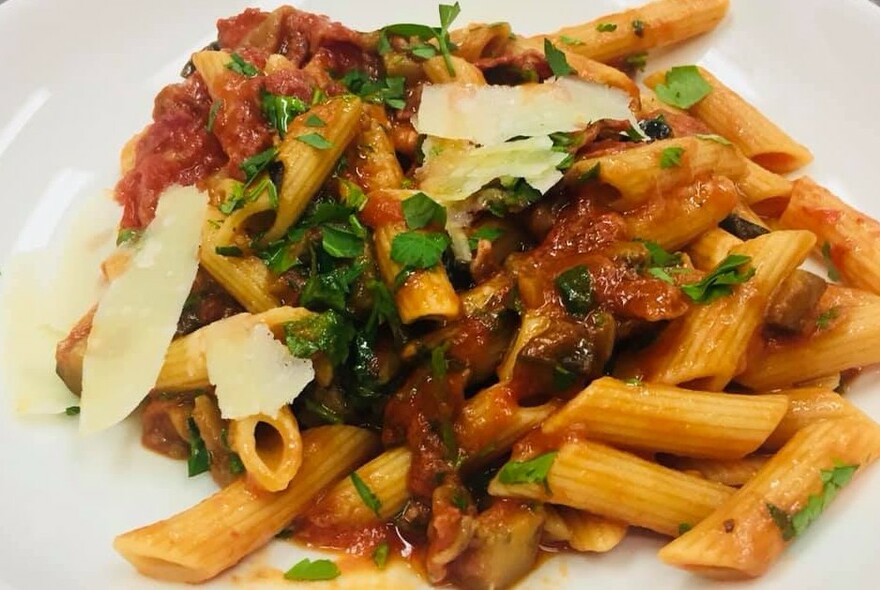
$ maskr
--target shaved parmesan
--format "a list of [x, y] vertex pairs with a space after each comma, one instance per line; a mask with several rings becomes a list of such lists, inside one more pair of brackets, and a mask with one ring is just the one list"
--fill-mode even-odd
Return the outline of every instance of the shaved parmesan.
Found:
[[98, 305], [89, 337], [83, 364], [83, 384], [81, 400], [80, 432], [92, 433], [116, 424], [134, 410], [155, 384], [186, 299], [192, 286], [198, 267], [198, 249], [207, 206], [207, 197], [192, 187], [171, 187], [161, 195], [154, 219], [144, 233], [128, 269], [111, 283]]
[[498, 178], [508, 176], [523, 179], [530, 185], [543, 194], [562, 178], [562, 173], [556, 168], [569, 154], [553, 150], [553, 141], [547, 136], [531, 138], [484, 147], [460, 146], [448, 147], [429, 157], [417, 174], [420, 189], [439, 202], [446, 203], [464, 200], [488, 183]]
[[574, 78], [557, 78], [542, 84], [525, 84], [517, 86], [478, 86], [455, 84], [426, 85], [422, 92], [420, 105], [414, 125], [419, 133], [443, 138], [467, 140], [480, 145], [489, 146], [497, 145], [515, 137], [532, 137], [546, 135], [556, 132], [570, 132], [583, 129], [593, 122], [604, 119], [627, 120], [636, 130], [640, 129], [629, 106], [630, 96], [622, 90]]
[[275, 417], [283, 406], [293, 400], [314, 378], [314, 371], [310, 360], [296, 358], [291, 355], [285, 345], [276, 340], [267, 326], [263, 324], [252, 325], [242, 322], [225, 322], [210, 329], [206, 339], [206, 356], [209, 378], [214, 385], [219, 408], [224, 419], [236, 419], [259, 414]]

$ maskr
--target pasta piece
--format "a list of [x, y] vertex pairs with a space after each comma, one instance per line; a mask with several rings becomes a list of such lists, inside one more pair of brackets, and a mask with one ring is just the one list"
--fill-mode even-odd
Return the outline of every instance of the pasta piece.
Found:
[[[308, 114], [300, 115], [290, 123], [285, 138], [278, 148], [277, 158], [284, 166], [283, 180], [278, 192], [278, 210], [274, 222], [263, 238], [267, 243], [281, 238], [290, 226], [296, 221], [319, 188], [324, 183], [339, 159], [357, 132], [362, 110], [362, 101], [351, 95], [344, 95], [311, 108]], [[320, 128], [320, 136], [323, 140], [323, 147], [304, 142], [301, 138], [316, 135], [316, 131], [305, 123], [310, 116], [317, 116], [325, 122], [325, 126]]]
[[[537, 38], [547, 37], [557, 46], [568, 47], [572, 51], [595, 60], [606, 63], [657, 47], [662, 47], [680, 42], [713, 29], [721, 20], [727, 12], [729, 0], [658, 0], [647, 4], [616, 13], [606, 15], [580, 25], [563, 28], [551, 35], [541, 35]], [[608, 31], [599, 30], [602, 24], [615, 26], [614, 30]]]
[[375, 105], [365, 105], [359, 132], [353, 145], [355, 153], [353, 158], [349, 157], [349, 166], [357, 171], [357, 183], [363, 191], [368, 192], [381, 189], [400, 189], [404, 179], [404, 174], [395, 152], [394, 147], [386, 131], [388, 120], [383, 110]]
[[471, 316], [481, 310], [485, 310], [491, 306], [500, 302], [509, 294], [513, 286], [513, 279], [508, 273], [497, 273], [489, 279], [479, 284], [472, 288], [460, 293], [460, 299], [464, 316]]
[[268, 76], [279, 71], [296, 68], [296, 66], [288, 59], [283, 55], [279, 54], [271, 54], [266, 60], [264, 71]]
[[875, 460], [880, 452], [880, 429], [875, 423], [859, 418], [822, 421], [803, 429], [790, 441], [742, 488], [714, 512], [688, 532], [661, 549], [658, 556], [665, 562], [711, 578], [732, 579], [755, 577], [764, 573], [786, 547], [786, 539], [779, 525], [780, 514], [793, 514], [807, 505], [811, 496], [822, 497], [823, 484], [833, 468], [845, 465], [857, 467], [859, 471]]
[[275, 417], [262, 414], [231, 421], [229, 429], [229, 445], [239, 456], [247, 472], [247, 479], [254, 487], [271, 492], [284, 490], [297, 473], [302, 463], [303, 446], [298, 424], [289, 406], [283, 406]]
[[628, 525], [583, 511], [561, 506], [556, 509], [566, 528], [569, 535], [566, 540], [572, 549], [579, 552], [587, 552], [604, 553], [610, 551], [622, 541], [628, 529]]
[[763, 211], [771, 212], [778, 208], [773, 206], [773, 201], [787, 200], [793, 189], [793, 183], [784, 177], [769, 171], [753, 161], [748, 160], [745, 173], [739, 180], [737, 185], [744, 197], [745, 203], [754, 208], [759, 208]]
[[780, 219], [781, 227], [811, 230], [816, 235], [823, 254], [838, 272], [845, 283], [880, 295], [880, 223], [848, 205], [807, 176], [795, 181], [788, 206]]
[[666, 111], [674, 114], [687, 115], [687, 111], [678, 108], [664, 103], [659, 100], [651, 89], [644, 88], [640, 88], [640, 102], [641, 106], [640, 119], [655, 113], [657, 111]]
[[758, 449], [777, 426], [787, 409], [788, 399], [781, 395], [756, 396], [694, 391], [652, 383], [626, 383], [607, 376], [594, 381], [542, 425], [542, 432], [553, 436], [572, 429], [593, 440], [633, 449], [694, 457], [721, 459], [739, 459]]
[[485, 85], [486, 81], [481, 70], [471, 63], [464, 59], [453, 56], [449, 58], [455, 74], [450, 74], [443, 56], [435, 56], [425, 61], [422, 66], [429, 81], [435, 84], [452, 83], [478, 85]]
[[[386, 284], [395, 294], [395, 299], [401, 320], [406, 325], [422, 319], [449, 320], [457, 318], [461, 311], [460, 299], [441, 264], [429, 269], [412, 271], [405, 279], [402, 285], [397, 286], [398, 277], [403, 270], [402, 266], [391, 258], [392, 245], [394, 238], [407, 230], [405, 224], [394, 222], [377, 227], [373, 234], [377, 265]], [[396, 191], [413, 194], [408, 191]]]
[[[689, 112], [705, 122], [713, 131], [734, 143], [747, 157], [768, 170], [778, 173], [791, 172], [808, 164], [813, 158], [809, 150], [795, 141], [757, 109], [703, 68], [699, 68], [700, 73], [705, 81], [711, 86], [711, 93], [690, 108]], [[666, 72], [657, 72], [645, 78], [645, 84], [652, 89], [665, 81]]]
[[728, 254], [734, 248], [743, 243], [740, 239], [719, 228], [714, 228], [704, 233], [687, 247], [686, 251], [695, 267], [707, 271], [717, 266]]
[[454, 30], [450, 32], [450, 39], [455, 46], [454, 55], [468, 62], [474, 62], [482, 58], [493, 57], [503, 54], [511, 39], [511, 26], [505, 22], [497, 22], [492, 24], [472, 23], [464, 28]]
[[663, 462], [669, 466], [681, 471], [695, 473], [706, 479], [730, 486], [739, 487], [751, 480], [755, 475], [770, 459], [770, 455], [753, 455], [731, 460], [702, 459], [679, 457], [671, 457]]
[[841, 385], [841, 373], [834, 373], [829, 375], [816, 378], [796, 383], [797, 387], [804, 388], [818, 388], [828, 390], [837, 390]]
[[725, 486], [667, 468], [597, 442], [577, 441], [563, 444], [554, 459], [546, 480], [546, 487], [540, 483], [503, 484], [497, 475], [489, 485], [489, 493], [494, 496], [526, 498], [577, 508], [615, 520], [646, 528], [668, 536], [677, 536], [681, 523], [695, 523], [703, 519], [732, 495], [733, 490]]
[[720, 392], [740, 369], [749, 342], [764, 317], [773, 289], [806, 259], [815, 239], [811, 233], [802, 231], [780, 231], [763, 235], [733, 248], [729, 253], [750, 256], [749, 266], [755, 270], [755, 275], [743, 285], [735, 286], [731, 295], [719, 298], [710, 303], [694, 306], [686, 315], [670, 324], [652, 345], [636, 354], [634, 364], [640, 368], [646, 381], [673, 384], [690, 383], [693, 387]]
[[667, 250], [676, 251], [719, 223], [734, 209], [738, 202], [736, 189], [732, 181], [722, 176], [705, 180], [700, 180], [673, 193], [653, 199], [642, 207], [628, 211], [623, 215], [630, 235], [638, 238], [655, 242]]
[[231, 54], [221, 51], [200, 51], [193, 54], [191, 59], [196, 70], [203, 79], [211, 97], [215, 100], [221, 98], [221, 80], [224, 74], [228, 71], [226, 67], [231, 61]]
[[250, 327], [259, 323], [265, 324], [277, 338], [284, 339], [284, 324], [303, 319], [313, 313], [303, 308], [278, 307], [259, 314], [239, 314], [208, 325], [173, 341], [166, 352], [162, 369], [156, 383], [155, 389], [164, 392], [184, 392], [209, 387], [210, 383], [205, 356], [206, 352], [206, 339], [209, 332], [225, 322], [235, 322], [244, 324], [244, 327]]
[[497, 374], [500, 381], [508, 381], [512, 379], [514, 370], [519, 353], [526, 344], [533, 338], [545, 332], [550, 329], [552, 322], [549, 316], [545, 315], [533, 310], [528, 310], [523, 314], [520, 328], [514, 340], [508, 349], [502, 362], [498, 367]]
[[[619, 191], [620, 197], [610, 204], [617, 210], [624, 211], [635, 208], [657, 195], [661, 195], [679, 186], [690, 184], [701, 177], [710, 175], [725, 176], [736, 182], [745, 172], [745, 161], [735, 148], [713, 141], [692, 136], [658, 141], [613, 154], [578, 160], [565, 175], [565, 180], [570, 186], [584, 183], [584, 177], [596, 177], [600, 182], [610, 185]], [[661, 169], [662, 152], [669, 149], [681, 149], [680, 165]]]
[[270, 493], [250, 489], [244, 479], [240, 479], [193, 507], [170, 518], [123, 534], [115, 539], [114, 548], [144, 575], [166, 581], [194, 583], [205, 581], [234, 565], [247, 555], [265, 544], [306, 508], [320, 492], [374, 454], [379, 446], [377, 438], [366, 430], [348, 426], [329, 426], [311, 429], [303, 434], [303, 463], [298, 474], [284, 492]]
[[810, 336], [771, 345], [760, 351], [756, 351], [754, 360], [734, 379], [739, 383], [754, 390], [763, 391], [782, 387], [844, 370], [865, 366], [880, 362], [880, 302], [874, 304], [854, 306], [839, 306], [835, 308], [837, 316], [826, 329], [819, 330]]
[[778, 450], [803, 428], [821, 420], [843, 418], [863, 415], [857, 408], [836, 392], [823, 388], [804, 388], [798, 389], [785, 390], [778, 392], [789, 398], [789, 406], [787, 412], [774, 431], [763, 444], [763, 448], [770, 450]]

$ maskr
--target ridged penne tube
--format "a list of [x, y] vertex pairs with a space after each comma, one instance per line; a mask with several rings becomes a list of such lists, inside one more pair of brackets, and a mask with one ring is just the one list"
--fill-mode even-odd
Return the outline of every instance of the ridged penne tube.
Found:
[[281, 54], [271, 54], [266, 60], [264, 68], [264, 72], [268, 75], [280, 71], [297, 67], [291, 61]]
[[795, 180], [788, 206], [780, 219], [780, 224], [786, 228], [811, 230], [817, 236], [818, 244], [837, 270], [845, 284], [880, 294], [880, 223], [850, 206], [808, 177]]
[[283, 406], [274, 417], [262, 414], [234, 420], [229, 425], [229, 445], [239, 456], [246, 470], [248, 481], [255, 487], [272, 493], [285, 489], [298, 471], [302, 463], [303, 446], [298, 424], [289, 406]]
[[166, 353], [163, 365], [155, 387], [156, 391], [169, 392], [179, 392], [190, 391], [210, 386], [206, 358], [206, 340], [211, 330], [225, 323], [231, 322], [242, 323], [247, 326], [253, 326], [261, 323], [265, 325], [280, 339], [284, 337], [284, 324], [300, 320], [313, 313], [305, 308], [294, 308], [285, 306], [275, 308], [259, 314], [240, 314], [214, 322], [187, 335], [172, 341]]
[[742, 285], [734, 286], [730, 296], [721, 297], [708, 304], [697, 304], [684, 316], [672, 322], [652, 345], [636, 354], [635, 364], [641, 370], [646, 381], [673, 384], [690, 383], [693, 387], [713, 391], [721, 391], [742, 368], [747, 348], [753, 335], [763, 320], [770, 297], [777, 285], [805, 260], [816, 239], [809, 231], [780, 231], [765, 234], [735, 247], [729, 253], [750, 256], [749, 266], [755, 270], [754, 276]]
[[[550, 35], [541, 35], [536, 38], [548, 37], [556, 46], [567, 47], [572, 51], [598, 61], [606, 63], [639, 52], [680, 42], [713, 29], [727, 13], [729, 0], [659, 0], [644, 5], [604, 16], [579, 25], [563, 28]], [[600, 24], [615, 25], [615, 30], [606, 32], [597, 30]], [[638, 21], [642, 22], [641, 33], [632, 24]], [[578, 42], [566, 44], [571, 38]]]
[[800, 388], [777, 392], [789, 398], [789, 406], [787, 412], [774, 431], [762, 446], [769, 450], [778, 450], [800, 430], [820, 420], [843, 418], [863, 415], [859, 410], [843, 397], [834, 391], [823, 388]]
[[485, 310], [494, 304], [501, 303], [504, 297], [508, 295], [514, 284], [513, 278], [508, 273], [500, 272], [489, 279], [479, 284], [472, 288], [460, 293], [460, 299], [464, 316], [470, 316], [481, 310]]
[[[287, 230], [299, 217], [316, 192], [326, 180], [340, 157], [356, 135], [362, 111], [362, 102], [349, 94], [310, 108], [308, 113], [299, 116], [290, 123], [286, 136], [278, 148], [277, 158], [284, 166], [283, 180], [278, 192], [278, 210], [273, 224], [263, 238], [266, 243], [281, 238]], [[299, 139], [317, 133], [326, 141], [327, 148], [315, 147]], [[325, 126], [319, 128], [319, 132], [305, 123], [310, 116], [317, 116], [325, 122]]]
[[651, 383], [627, 383], [607, 376], [594, 381], [542, 425], [542, 431], [550, 436], [573, 430], [591, 439], [626, 448], [694, 457], [721, 459], [737, 459], [757, 450], [778, 425], [788, 408], [788, 399], [781, 395], [765, 395], [761, 396], [695, 391]]
[[686, 252], [696, 268], [707, 271], [715, 267], [727, 256], [731, 249], [743, 243], [741, 239], [719, 228], [713, 228], [704, 233], [688, 245]]
[[661, 197], [654, 198], [643, 206], [626, 212], [624, 218], [629, 234], [634, 237], [655, 242], [667, 250], [672, 251], [678, 250], [708, 230], [713, 228], [735, 208], [738, 202], [738, 197], [734, 183], [725, 177], [716, 177], [702, 180]]
[[683, 472], [697, 473], [706, 479], [730, 486], [738, 487], [743, 485], [753, 478], [756, 474], [770, 458], [770, 455], [753, 455], [737, 459], [710, 459], [679, 457], [672, 457], [662, 462], [667, 465]]
[[587, 552], [604, 553], [610, 551], [620, 543], [626, 535], [629, 526], [625, 523], [616, 521], [584, 511], [566, 507], [560, 506], [556, 508], [557, 513], [562, 520], [568, 532], [566, 540], [572, 549], [579, 552]]
[[[711, 87], [711, 92], [701, 100], [689, 108], [689, 112], [705, 122], [713, 131], [729, 140], [742, 150], [745, 156], [768, 170], [778, 173], [791, 172], [808, 164], [813, 158], [808, 149], [798, 143], [757, 109], [703, 68], [699, 68], [702, 77]], [[654, 89], [665, 80], [666, 72], [657, 72], [648, 76], [644, 81], [647, 86]]]
[[508, 381], [512, 379], [515, 365], [520, 351], [528, 342], [528, 341], [550, 329], [552, 322], [551, 317], [533, 310], [528, 310], [523, 314], [520, 327], [515, 338], [511, 343], [502, 362], [498, 367], [497, 374], [500, 381]]
[[435, 84], [450, 83], [466, 84], [482, 86], [486, 85], [486, 81], [481, 70], [471, 63], [462, 58], [453, 56], [449, 58], [453, 68], [454, 76], [450, 73], [445, 60], [442, 56], [435, 56], [423, 62], [422, 66], [429, 81]]
[[754, 207], [766, 202], [776, 199], [787, 199], [793, 188], [792, 181], [778, 174], [769, 171], [753, 161], [748, 160], [745, 174], [737, 181], [737, 186], [742, 193], [745, 201], [749, 206]]
[[502, 484], [497, 475], [489, 484], [489, 493], [494, 496], [526, 498], [577, 508], [615, 520], [646, 528], [668, 536], [677, 536], [680, 524], [698, 522], [707, 516], [731, 496], [734, 490], [723, 485], [667, 468], [597, 442], [576, 441], [565, 443], [560, 447], [547, 476], [547, 486], [538, 483], [518, 484]]
[[352, 168], [357, 170], [357, 182], [362, 190], [366, 192], [382, 189], [400, 189], [404, 179], [404, 174], [395, 152], [394, 147], [386, 131], [387, 118], [383, 110], [376, 105], [366, 105], [361, 121], [359, 132], [353, 144], [355, 155], [354, 162], [349, 158], [349, 164]]
[[223, 75], [228, 71], [226, 67], [231, 61], [231, 54], [221, 51], [199, 51], [192, 55], [192, 62], [198, 72], [203, 79], [211, 97], [217, 99], [220, 95], [220, 81]]
[[[482, 391], [467, 401], [455, 425], [455, 433], [461, 450], [464, 454], [463, 472], [471, 472], [507, 453], [515, 441], [537, 426], [560, 406], [554, 401], [534, 407], [518, 407], [504, 384], [497, 384]], [[410, 451], [402, 447], [388, 450], [357, 470], [357, 474], [380, 501], [378, 515], [365, 505], [350, 479], [341, 482], [327, 493], [310, 513], [310, 519], [319, 525], [366, 526], [385, 520], [399, 513], [411, 496], [407, 482], [412, 457]]]
[[858, 467], [858, 472], [875, 460], [880, 452], [880, 428], [874, 423], [861, 418], [820, 421], [802, 430], [790, 441], [744, 486], [721, 506], [689, 531], [660, 550], [659, 557], [668, 564], [683, 568], [698, 574], [721, 579], [735, 579], [755, 577], [764, 573], [787, 546], [782, 532], [771, 514], [771, 509], [790, 515], [807, 505], [810, 495], [821, 495], [827, 472], [835, 468], [846, 465]]
[[[460, 301], [442, 265], [438, 265], [433, 268], [413, 271], [395, 291], [395, 299], [401, 321], [406, 325], [422, 319], [447, 320], [458, 318], [461, 311]], [[394, 238], [407, 230], [403, 223], [389, 223], [374, 229], [373, 237], [377, 264], [386, 285], [393, 289], [404, 267], [391, 258], [392, 245]]]
[[652, 90], [645, 88], [640, 88], [640, 101], [641, 111], [638, 118], [643, 118], [656, 112], [661, 110], [676, 114], [680, 114], [687, 115], [687, 112], [674, 106], [668, 105], [660, 101]]
[[837, 308], [837, 317], [833, 319], [829, 327], [817, 331], [811, 335], [788, 342], [783, 342], [767, 345], [760, 353], [756, 353], [754, 361], [749, 363], [744, 372], [736, 376], [736, 382], [755, 390], [762, 391], [778, 388], [832, 373], [870, 365], [880, 362], [880, 304]]
[[[736, 182], [746, 171], [745, 160], [734, 147], [706, 139], [691, 136], [657, 141], [617, 153], [577, 161], [565, 175], [565, 182], [570, 185], [580, 184], [584, 175], [596, 177], [600, 182], [612, 186], [620, 193], [620, 197], [611, 203], [612, 208], [622, 211], [632, 209], [646, 202], [652, 197], [663, 194], [676, 187], [691, 184], [701, 177], [712, 175], [725, 176]], [[669, 148], [682, 149], [680, 165], [662, 169], [660, 165], [662, 153]]]
[[492, 57], [503, 54], [505, 49], [511, 40], [511, 27], [506, 21], [487, 24], [481, 23], [471, 23], [467, 27], [450, 31], [450, 39], [455, 45], [454, 55], [469, 62], [475, 62], [481, 58]]
[[807, 380], [796, 384], [800, 388], [818, 388], [826, 390], [837, 390], [841, 385], [841, 374], [836, 372], [828, 375]]
[[209, 208], [209, 216], [203, 229], [202, 240], [199, 254], [201, 266], [234, 298], [247, 310], [252, 313], [259, 313], [276, 307], [281, 303], [270, 291], [275, 279], [264, 262], [253, 256], [243, 256], [239, 257], [225, 256], [217, 253], [217, 247], [236, 245], [239, 230], [249, 217], [269, 209], [268, 198], [261, 198], [225, 218], [217, 209]]
[[329, 426], [311, 429], [303, 434], [303, 463], [299, 472], [284, 491], [273, 493], [252, 490], [243, 478], [236, 481], [195, 506], [168, 519], [120, 535], [114, 542], [114, 548], [146, 576], [166, 581], [195, 583], [207, 580], [236, 564], [243, 558], [268, 542], [295, 517], [303, 512], [319, 493], [373, 455], [379, 447], [377, 436], [363, 429], [347, 426]]

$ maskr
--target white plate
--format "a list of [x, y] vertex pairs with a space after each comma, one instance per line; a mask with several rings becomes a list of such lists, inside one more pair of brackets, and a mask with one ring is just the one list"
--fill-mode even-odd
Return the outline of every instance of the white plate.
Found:
[[[69, 208], [115, 183], [119, 147], [149, 120], [153, 97], [162, 86], [173, 81], [189, 53], [214, 39], [214, 19], [235, 14], [246, 5], [235, 0], [153, 0], [146, 2], [11, 0], [0, 7], [0, 61], [4, 68], [0, 107], [0, 250], [7, 261], [9, 253], [45, 243]], [[215, 488], [207, 476], [188, 481], [183, 465], [141, 449], [136, 424], [128, 423], [95, 438], [79, 439], [72, 418], [15, 418], [6, 395], [0, 413], [0, 446], [3, 450], [0, 502], [0, 582], [15, 588], [153, 588], [157, 584], [139, 577], [110, 547], [115, 534], [188, 508]], [[877, 143], [880, 136], [880, 67], [875, 44], [880, 35], [880, 10], [865, 0], [733, 0], [731, 13], [716, 32], [649, 62], [649, 69], [677, 63], [702, 63], [813, 150], [817, 161], [807, 172], [859, 207], [879, 217]], [[876, 467], [851, 485], [811, 530], [791, 547], [767, 576], [751, 585], [772, 588], [880, 587], [880, 512], [874, 500], [880, 493], [880, 468]], [[659, 564], [655, 556], [659, 539], [634, 535], [606, 556], [569, 556], [548, 561], [520, 588], [695, 588], [713, 584]], [[509, 20], [519, 32], [534, 33], [585, 20], [636, 2], [630, 0], [579, 2], [567, 0], [465, 0], [460, 22]], [[367, 29], [393, 21], [436, 22], [435, 1], [383, 0], [379, 4], [326, 0], [301, 3], [304, 8], [327, 13], [353, 27]], [[269, 564], [285, 569], [300, 558], [301, 550], [279, 542], [234, 570], [241, 580], [227, 574], [210, 587], [253, 587], [253, 572]], [[876, 418], [880, 418], [880, 382], [869, 376], [861, 379], [851, 397]], [[364, 587], [343, 575], [335, 587]]]

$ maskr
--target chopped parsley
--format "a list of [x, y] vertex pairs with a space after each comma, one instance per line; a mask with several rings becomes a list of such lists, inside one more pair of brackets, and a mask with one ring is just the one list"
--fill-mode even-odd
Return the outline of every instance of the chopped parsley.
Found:
[[297, 140], [310, 146], [320, 150], [325, 150], [333, 147], [333, 143], [329, 141], [323, 136], [316, 132], [300, 135], [296, 137]]
[[208, 116], [206, 125], [206, 129], [208, 132], [212, 132], [217, 115], [219, 111], [223, 104], [223, 100], [215, 100], [212, 104]]
[[576, 72], [568, 63], [564, 53], [553, 45], [549, 39], [545, 38], [544, 43], [544, 51], [546, 59], [555, 77], [562, 77], [571, 75]]
[[823, 330], [828, 328], [834, 319], [839, 317], [839, 307], [831, 307], [820, 314], [816, 320], [816, 326], [818, 330]]
[[427, 269], [437, 265], [440, 261], [444, 252], [450, 244], [449, 238], [445, 233], [414, 231], [406, 231], [395, 236], [392, 242], [391, 253], [391, 259], [409, 269]]
[[210, 457], [204, 441], [194, 420], [191, 416], [187, 421], [190, 451], [187, 463], [189, 478], [210, 470]]
[[239, 167], [245, 173], [246, 179], [245, 186], [249, 185], [256, 177], [262, 171], [273, 161], [277, 154], [277, 148], [271, 147], [243, 161]]
[[600, 175], [600, 163], [596, 162], [590, 169], [583, 173], [578, 177], [578, 183], [585, 183], [591, 180], [598, 179]]
[[239, 257], [243, 256], [243, 252], [241, 248], [237, 246], [233, 245], [228, 245], [226, 246], [215, 246], [215, 253], [222, 256], [229, 257]]
[[322, 581], [331, 580], [337, 578], [341, 573], [338, 566], [333, 561], [326, 559], [311, 560], [307, 557], [296, 564], [284, 573], [284, 578], [288, 580], [297, 581]]
[[682, 291], [695, 302], [707, 304], [721, 297], [732, 295], [732, 285], [746, 283], [755, 273], [755, 269], [751, 267], [741, 272], [740, 268], [751, 261], [751, 257], [744, 255], [733, 254], [728, 256], [714, 269], [700, 281], [682, 286]]
[[684, 152], [684, 149], [680, 147], [670, 147], [665, 149], [661, 152], [660, 165], [661, 169], [666, 169], [674, 167], [679, 167], [681, 163], [681, 159]]
[[670, 253], [663, 248], [657, 243], [652, 241], [642, 240], [641, 242], [648, 252], [648, 257], [646, 262], [649, 267], [659, 267], [664, 268], [672, 266], [677, 266], [681, 264], [681, 253]]
[[637, 376], [637, 377], [630, 378], [624, 381], [625, 384], [629, 386], [639, 387], [643, 385], [643, 381], [642, 378]]
[[626, 64], [639, 71], [643, 71], [647, 64], [647, 60], [648, 56], [647, 52], [642, 51], [628, 56], [624, 60]]
[[637, 19], [632, 21], [631, 25], [636, 36], [640, 38], [644, 37], [645, 24], [641, 19]]
[[693, 65], [672, 67], [665, 75], [665, 83], [658, 85], [653, 89], [660, 100], [670, 105], [684, 109], [688, 109], [702, 100], [711, 92], [712, 88], [701, 75], [698, 68]]
[[[424, 42], [436, 40], [437, 44], [437, 50], [443, 57], [448, 72], [452, 77], [456, 75], [451, 59], [451, 52], [454, 46], [449, 37], [449, 27], [460, 12], [460, 6], [458, 2], [452, 5], [439, 4], [440, 28], [425, 25], [405, 23], [390, 25], [382, 28], [377, 49], [380, 54], [384, 54], [390, 52], [392, 48], [387, 35], [396, 35], [406, 37], [416, 37]], [[426, 44], [416, 46], [422, 55], [415, 54], [420, 57], [427, 56], [429, 50], [425, 49]]]
[[65, 415], [70, 416], [75, 416], [80, 414], [80, 406], [70, 406], [65, 409]]
[[346, 300], [352, 289], [353, 282], [362, 274], [365, 266], [362, 262], [351, 266], [342, 266], [327, 272], [321, 273], [315, 272], [309, 278], [303, 287], [300, 297], [300, 304], [308, 308], [332, 309], [341, 312], [346, 311]]
[[346, 179], [339, 179], [342, 187], [340, 197], [345, 205], [354, 211], [359, 211], [363, 209], [366, 203], [367, 198], [360, 186]]
[[711, 141], [721, 144], [722, 145], [731, 146], [734, 144], [722, 136], [715, 134], [695, 134], [694, 137], [704, 140]]
[[678, 529], [678, 535], [682, 535], [690, 531], [693, 527], [690, 523], [684, 522], [683, 522], [679, 524]]
[[[560, 40], [563, 44], [571, 46], [583, 45], [584, 43], [583, 41], [574, 37], [569, 36], [565, 35], [561, 35]], [[616, 28], [616, 25], [613, 26]]]
[[389, 556], [390, 548], [387, 542], [384, 541], [378, 545], [374, 551], [372, 557], [374, 562], [379, 569], [385, 569]]
[[780, 530], [784, 541], [788, 541], [795, 537], [800, 535], [812, 524], [833, 500], [841, 489], [849, 483], [859, 466], [856, 464], [848, 465], [837, 462], [832, 469], [824, 469], [820, 471], [820, 476], [823, 486], [820, 494], [813, 494], [808, 497], [806, 505], [791, 515], [781, 508], [769, 502], [765, 505], [772, 519]]
[[590, 310], [593, 304], [592, 278], [589, 269], [583, 265], [577, 265], [563, 272], [556, 277], [555, 282], [556, 287], [560, 294], [564, 306], [569, 313], [580, 316], [586, 315]]
[[131, 228], [124, 228], [126, 229], [121, 229], [118, 233], [116, 241], [116, 245], [121, 245], [130, 242], [136, 241], [140, 238], [142, 234], [142, 230], [135, 229]]
[[329, 408], [324, 404], [307, 398], [304, 403], [306, 409], [310, 411], [319, 417], [328, 424], [342, 424], [344, 421], [342, 417], [336, 412]]
[[357, 70], [352, 70], [343, 76], [340, 81], [349, 91], [369, 102], [377, 104], [384, 104], [393, 109], [400, 110], [406, 106], [405, 84], [405, 77], [391, 77], [375, 79], [371, 78], [364, 72]]
[[309, 127], [325, 127], [326, 125], [325, 121], [315, 114], [311, 114], [305, 121], [305, 125]]
[[839, 282], [841, 278], [840, 273], [835, 264], [832, 257], [832, 250], [830, 242], [826, 241], [821, 245], [821, 254], [828, 268], [827, 273], [828, 279], [835, 282]]
[[331, 256], [337, 258], [354, 258], [363, 254], [364, 248], [364, 233], [328, 224], [322, 227], [322, 246], [325, 252]]
[[548, 475], [558, 452], [554, 451], [545, 453], [527, 461], [510, 461], [503, 466], [498, 474], [499, 481], [503, 484], [523, 484], [538, 483], [543, 484], [549, 493], [550, 491], [547, 480]]
[[501, 228], [488, 226], [483, 226], [474, 231], [468, 238], [468, 243], [470, 250], [474, 251], [477, 249], [480, 240], [486, 240], [490, 242], [494, 242], [502, 236], [504, 232]]
[[304, 113], [309, 109], [309, 105], [297, 97], [272, 94], [265, 91], [261, 92], [261, 109], [263, 114], [270, 126], [277, 130], [281, 138], [285, 137], [290, 122], [297, 116]]
[[380, 518], [381, 501], [357, 473], [358, 472], [351, 472], [350, 479], [355, 489], [363, 502], [376, 516]]
[[245, 60], [237, 53], [233, 52], [230, 57], [231, 61], [226, 64], [226, 68], [234, 72], [247, 77], [255, 77], [261, 72], [257, 67]]
[[414, 56], [423, 59], [429, 59], [437, 55], [437, 48], [430, 44], [426, 43], [421, 43], [423, 44], [416, 45], [410, 48], [410, 53]]
[[298, 358], [310, 358], [318, 352], [323, 352], [334, 366], [338, 365], [344, 362], [348, 356], [349, 345], [355, 335], [355, 329], [344, 317], [335, 311], [330, 310], [322, 313], [316, 313], [308, 317], [285, 324], [285, 342], [292, 355]]
[[597, 32], [612, 32], [617, 30], [618, 25], [613, 23], [599, 23], [596, 27]]
[[403, 213], [407, 226], [411, 229], [420, 229], [429, 225], [434, 225], [440, 227], [445, 227], [446, 221], [446, 209], [441, 205], [423, 193], [420, 192], [402, 201], [401, 205]]

